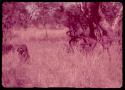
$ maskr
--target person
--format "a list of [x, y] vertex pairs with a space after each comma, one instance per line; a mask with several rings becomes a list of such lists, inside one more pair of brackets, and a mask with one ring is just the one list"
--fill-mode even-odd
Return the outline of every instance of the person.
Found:
[[28, 50], [27, 45], [23, 44], [21, 46], [20, 44], [17, 48], [18, 55], [21, 62], [25, 62], [24, 63], [29, 61], [29, 57], [30, 57]]

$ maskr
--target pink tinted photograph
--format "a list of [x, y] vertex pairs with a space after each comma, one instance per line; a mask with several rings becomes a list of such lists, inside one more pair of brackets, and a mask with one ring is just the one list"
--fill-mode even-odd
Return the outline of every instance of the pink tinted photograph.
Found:
[[2, 5], [2, 78], [2, 86], [5, 88], [41, 88], [59, 87], [75, 88], [121, 88], [123, 80], [122, 71], [122, 30], [123, 6], [121, 2], [3, 2]]

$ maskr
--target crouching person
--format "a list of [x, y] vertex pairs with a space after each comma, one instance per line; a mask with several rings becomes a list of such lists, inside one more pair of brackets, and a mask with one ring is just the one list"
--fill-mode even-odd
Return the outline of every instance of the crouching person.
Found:
[[21, 44], [23, 45], [19, 45], [17, 49], [18, 56], [20, 60], [21, 63], [29, 63], [30, 56], [28, 50], [27, 45], [25, 44]]

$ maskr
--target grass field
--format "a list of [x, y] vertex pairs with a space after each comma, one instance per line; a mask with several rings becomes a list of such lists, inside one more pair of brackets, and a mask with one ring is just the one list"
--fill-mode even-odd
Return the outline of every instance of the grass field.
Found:
[[[19, 86], [26, 87], [99, 87], [112, 88], [121, 87], [122, 85], [122, 66], [121, 55], [122, 53], [120, 52], [117, 44], [113, 44], [110, 49], [111, 56], [111, 60], [109, 60], [109, 54], [105, 51], [103, 51], [101, 45], [97, 45], [93, 52], [93, 53], [90, 54], [86, 56], [84, 53], [79, 52], [78, 48], [75, 48], [75, 52], [73, 53], [67, 53], [68, 42], [68, 38], [65, 34], [66, 30], [54, 30], [56, 31], [47, 30], [48, 35], [46, 38], [45, 34], [45, 30], [39, 30], [31, 29], [28, 31], [22, 31], [18, 32], [18, 31], [14, 32], [14, 33], [16, 37], [12, 39], [11, 43], [15, 45], [22, 44], [20, 43], [24, 43], [27, 45], [29, 52], [30, 57], [29, 62], [28, 64], [22, 63], [24, 64], [21, 64], [17, 54], [16, 52], [11, 52], [7, 55], [4, 56], [2, 60], [2, 70], [3, 80], [2, 82], [4, 87], [21, 87]], [[8, 72], [12, 70], [14, 70], [15, 74], [5, 74]], [[17, 84], [17, 81], [24, 82], [23, 84]], [[16, 76], [16, 81], [15, 79]]]

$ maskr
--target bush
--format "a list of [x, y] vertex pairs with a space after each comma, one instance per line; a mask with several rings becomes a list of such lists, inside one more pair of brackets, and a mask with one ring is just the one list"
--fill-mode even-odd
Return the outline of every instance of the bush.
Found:
[[[79, 41], [83, 41], [81, 43], [81, 47], [82, 47], [84, 51], [84, 49], [88, 50], [89, 49], [90, 50], [94, 48], [96, 43], [100, 43], [105, 48], [105, 46], [109, 46], [113, 40], [114, 39], [110, 37], [114, 37], [114, 32], [110, 31], [112, 30], [107, 30], [103, 28], [100, 24], [101, 17], [102, 18], [108, 19], [106, 18], [104, 18], [110, 16], [114, 19], [115, 19], [115, 15], [112, 8], [115, 7], [109, 4], [111, 3], [106, 4], [108, 8], [105, 8], [105, 10], [108, 10], [104, 12], [102, 8], [101, 9], [102, 12], [106, 14], [105, 15], [104, 17], [102, 16], [99, 15], [100, 11], [99, 13], [99, 8], [101, 7], [102, 3], [90, 3], [88, 8], [88, 6], [87, 6], [83, 8], [84, 10], [84, 14], [83, 12], [79, 10], [79, 11], [77, 14], [78, 9], [75, 9], [76, 7], [67, 8], [70, 9], [66, 11], [67, 19], [66, 25], [69, 29], [69, 31], [67, 33], [68, 36], [70, 37], [69, 44], [72, 46], [79, 42]], [[109, 23], [111, 22], [110, 20]], [[86, 49], [87, 47], [88, 49]], [[74, 9], [71, 9], [72, 8]], [[80, 30], [81, 29], [83, 30]]]
[[14, 48], [12, 44], [3, 44], [2, 47], [2, 54], [5, 55], [3, 54], [8, 54], [9, 52], [13, 50], [13, 48]]

